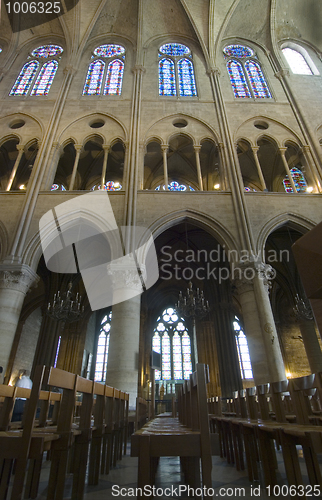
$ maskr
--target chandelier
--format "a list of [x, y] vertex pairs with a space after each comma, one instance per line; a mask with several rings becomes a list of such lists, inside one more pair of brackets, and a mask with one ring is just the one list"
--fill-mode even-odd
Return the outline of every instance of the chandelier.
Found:
[[180, 290], [179, 297], [176, 306], [177, 311], [184, 317], [192, 317], [193, 331], [193, 347], [195, 363], [198, 363], [198, 354], [196, 332], [196, 317], [201, 318], [205, 317], [209, 313], [210, 309], [209, 302], [205, 300], [204, 295], [202, 290], [201, 293], [198, 287], [196, 291], [193, 288], [192, 282], [190, 280], [184, 296]]
[[307, 298], [300, 298], [299, 294], [295, 294], [295, 306], [293, 309], [297, 317], [306, 320], [311, 320], [314, 318], [312, 310], [309, 302]]
[[180, 290], [178, 301], [176, 305], [177, 310], [184, 316], [193, 318], [197, 317], [202, 318], [208, 314], [210, 310], [209, 302], [205, 300], [204, 295], [202, 290], [201, 293], [198, 287], [196, 291], [193, 288], [192, 282], [190, 281], [184, 297]]
[[77, 292], [75, 299], [71, 291], [72, 287], [72, 282], [69, 282], [67, 292], [62, 293], [59, 291], [56, 293], [54, 295], [52, 304], [48, 302], [47, 313], [51, 318], [59, 321], [70, 322], [68, 323], [74, 322], [78, 320], [83, 316], [84, 310], [84, 306], [81, 307], [81, 296]]

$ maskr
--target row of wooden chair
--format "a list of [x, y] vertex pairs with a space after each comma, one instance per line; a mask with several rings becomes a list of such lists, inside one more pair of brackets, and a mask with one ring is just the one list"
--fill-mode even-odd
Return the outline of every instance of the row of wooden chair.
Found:
[[[87, 466], [89, 471], [88, 480], [89, 484], [98, 484], [100, 473], [107, 474], [111, 465], [115, 465], [126, 451], [129, 395], [109, 386], [85, 379], [77, 375], [55, 368], [47, 368], [40, 366], [35, 369], [32, 390], [0, 385], [0, 500], [6, 500], [10, 492], [10, 500], [20, 500], [24, 492], [24, 498], [36, 498], [37, 494], [44, 451], [49, 451], [51, 460], [48, 487], [47, 500], [61, 500], [63, 496], [67, 471], [73, 473], [72, 492], [72, 499], [79, 500], [83, 499]], [[18, 397], [27, 399], [22, 422], [11, 422], [15, 402]], [[40, 390], [44, 385], [58, 392]], [[27, 480], [24, 479], [29, 461]]]
[[131, 455], [139, 457], [138, 466], [138, 488], [142, 490], [142, 495], [139, 494], [138, 498], [144, 497], [144, 485], [153, 485], [159, 458], [165, 456], [179, 456], [185, 477], [187, 483], [194, 487], [202, 485], [207, 488], [211, 488], [212, 451], [207, 408], [207, 398], [206, 385], [209, 379], [207, 368], [204, 364], [197, 364], [196, 370], [190, 377], [190, 381], [185, 381], [178, 398], [178, 417], [173, 417], [171, 413], [154, 418], [133, 434], [131, 438]]
[[258, 463], [262, 464], [265, 486], [274, 486], [277, 482], [276, 471], [277, 467], [276, 450], [275, 446], [281, 446], [287, 478], [289, 485], [299, 486], [303, 484], [303, 480], [297, 450], [299, 444], [302, 448], [310, 484], [322, 486], [322, 479], [317, 454], [322, 451], [322, 420], [322, 373], [258, 386], [235, 392], [232, 399], [224, 399], [213, 397], [208, 399], [208, 410], [213, 431], [217, 431], [219, 435], [221, 455], [225, 457], [229, 463], [235, 464], [237, 469], [245, 468], [244, 458], [245, 454], [249, 480], [259, 479]]

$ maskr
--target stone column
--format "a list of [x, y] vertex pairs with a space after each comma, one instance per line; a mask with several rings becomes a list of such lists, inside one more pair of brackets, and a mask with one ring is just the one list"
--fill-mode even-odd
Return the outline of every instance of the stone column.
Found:
[[102, 169], [101, 180], [101, 189], [104, 189], [104, 187], [106, 180], [106, 173], [108, 157], [110, 146], [105, 144], [104, 143], [102, 147], [104, 151], [104, 156]]
[[10, 191], [11, 188], [17, 171], [24, 151], [24, 145], [19, 145], [19, 143], [16, 147], [18, 151], [18, 155], [17, 157], [10, 176], [6, 190], [6, 191]]
[[24, 265], [16, 265], [6, 266], [0, 265], [0, 366], [2, 366], [5, 374], [20, 315], [26, 293], [33, 284], [37, 283], [39, 279], [35, 272], [28, 266]]
[[75, 180], [77, 172], [80, 154], [82, 150], [82, 145], [78, 144], [75, 144], [74, 146], [76, 153], [75, 159], [74, 163], [71, 177], [69, 185], [69, 189], [70, 191], [74, 189]]
[[245, 334], [247, 338], [253, 372], [254, 380], [256, 385], [269, 382], [273, 382], [286, 379], [285, 370], [277, 333], [268, 294], [269, 281], [272, 271], [272, 267], [262, 263], [247, 262], [233, 269], [233, 275], [238, 291], [242, 310], [245, 329]]
[[[163, 156], [163, 162], [164, 176], [165, 190], [167, 191], [169, 190], [168, 185], [168, 171], [167, 160], [167, 156], [168, 146], [166, 145], [161, 145], [161, 148]], [[160, 190], [162, 191], [162, 184]]]
[[321, 185], [316, 173], [314, 162], [311, 151], [310, 146], [304, 144], [301, 148], [304, 157], [306, 161], [306, 166], [309, 173], [314, 184], [314, 186], [317, 191], [317, 192], [321, 193]]
[[282, 159], [285, 169], [285, 170], [290, 182], [294, 193], [298, 194], [294, 181], [289, 168], [285, 155], [287, 148], [279, 148], [279, 150], [281, 154]]
[[201, 169], [200, 158], [199, 154], [200, 152], [201, 146], [194, 146], [194, 148], [196, 160], [197, 173], [199, 186], [199, 190], [202, 191], [203, 191], [203, 185]]
[[260, 164], [258, 157], [258, 151], [259, 147], [253, 147], [250, 149], [252, 149], [256, 166], [258, 173], [260, 181], [263, 191], [267, 191], [267, 187], [265, 181]]
[[130, 394], [129, 406], [131, 410], [135, 410], [136, 403], [136, 399], [138, 392], [139, 344], [140, 330], [140, 309], [141, 297], [138, 295], [129, 300], [113, 305], [108, 359], [106, 384], [122, 390]]

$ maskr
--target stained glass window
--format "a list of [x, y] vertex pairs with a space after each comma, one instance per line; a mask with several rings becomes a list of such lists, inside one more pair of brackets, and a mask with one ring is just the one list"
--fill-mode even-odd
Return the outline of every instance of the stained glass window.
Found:
[[[125, 48], [119, 45], [109, 44], [98, 46], [93, 52], [92, 58], [100, 57], [90, 63], [85, 82], [83, 91], [83, 95], [98, 95], [102, 93], [105, 95], [121, 95], [124, 69]], [[104, 87], [102, 84], [104, 80]]]
[[105, 382], [106, 380], [107, 365], [109, 345], [112, 314], [113, 312], [109, 312], [109, 314], [105, 315], [102, 321], [101, 321], [99, 337], [98, 338], [96, 359], [95, 372], [94, 380], [100, 382]]
[[89, 67], [84, 87], [83, 91], [83, 95], [93, 95], [100, 94], [101, 90], [102, 83], [105, 65], [104, 61], [96, 60], [89, 65]]
[[253, 375], [248, 347], [247, 339], [245, 335], [239, 320], [236, 315], [233, 324], [234, 330], [235, 332], [237, 349], [241, 374], [242, 379], [253, 379]]
[[124, 63], [118, 59], [114, 60], [114, 61], [110, 62], [107, 69], [107, 73], [104, 90], [104, 95], [121, 95], [124, 66]]
[[314, 73], [312, 71], [305, 59], [303, 55], [299, 52], [291, 48], [287, 47], [282, 49], [282, 51], [291, 69], [294, 74], [311, 75]]
[[53, 57], [62, 54], [63, 50], [63, 48], [59, 46], [55, 45], [45, 45], [40, 47], [39, 47], [31, 52], [31, 55], [34, 57], [40, 58], [44, 58]]
[[250, 57], [254, 55], [254, 51], [248, 47], [240, 45], [229, 45], [224, 48], [223, 51], [226, 56], [241, 58], [243, 58]]
[[109, 44], [105, 44], [107, 45], [102, 45], [96, 48], [93, 52], [94, 56], [103, 57], [108, 58], [125, 54], [125, 48], [119, 45]]
[[27, 95], [37, 74], [37, 77], [30, 94], [36, 96], [47, 95], [49, 91], [58, 68], [58, 60], [53, 60], [49, 61], [42, 65], [42, 59], [53, 57], [58, 57], [63, 53], [63, 48], [57, 45], [46, 45], [39, 47], [31, 52], [31, 56], [41, 60], [34, 60], [25, 64], [22, 69], [16, 81], [11, 90], [9, 95]]
[[[294, 167], [290, 170], [297, 192], [306, 192], [307, 188], [307, 184], [304, 176], [302, 172], [298, 169]], [[293, 192], [292, 186], [288, 176], [286, 176], [283, 181], [284, 188], [287, 193]]]
[[31, 61], [33, 62], [26, 63], [23, 67], [14, 85], [11, 90], [9, 95], [27, 95], [33, 80], [37, 72], [39, 65], [39, 61]]
[[197, 94], [195, 78], [191, 52], [189, 48], [183, 44], [173, 43], [162, 45], [159, 49], [159, 55], [160, 59], [159, 64], [159, 95], [164, 96], [196, 96]]
[[[235, 98], [270, 98], [272, 97], [267, 83], [262, 70], [258, 62], [255, 61], [256, 55], [252, 49], [248, 47], [240, 45], [228, 45], [223, 50], [225, 58], [228, 59], [227, 64], [227, 68]], [[245, 59], [251, 57], [253, 58], [245, 61]]]
[[175, 309], [169, 308], [164, 310], [161, 316], [157, 319], [157, 323], [152, 340], [152, 349], [161, 354], [161, 371], [155, 370], [155, 379], [162, 381], [175, 381], [188, 379], [192, 371], [191, 346], [190, 337], [183, 318], [179, 317]]
[[52, 61], [45, 63], [42, 67], [37, 77], [36, 81], [30, 94], [31, 95], [47, 95], [49, 91], [54, 78], [58, 68], [58, 63], [56, 60], [52, 60]]
[[51, 191], [58, 191], [56, 190], [66, 191], [66, 188], [61, 184], [53, 184], [51, 187]]
[[228, 60], [227, 67], [232, 87], [235, 97], [243, 98], [247, 98], [252, 97], [247, 83], [245, 77], [242, 65], [238, 61], [232, 60]]
[[163, 54], [169, 55], [172, 56], [181, 56], [190, 54], [190, 49], [186, 46], [182, 44], [175, 43], [171, 43], [169, 44], [165, 44], [160, 47], [159, 51]]
[[180, 96], [196, 96], [196, 87], [193, 67], [192, 62], [187, 59], [180, 59], [178, 62], [178, 70], [179, 88], [179, 92]]
[[[119, 182], [115, 181], [107, 181], [105, 185], [104, 186], [104, 190], [109, 191], [118, 191], [122, 189], [122, 185]], [[101, 186], [100, 184], [98, 185], [94, 185], [91, 189], [92, 191], [97, 190], [101, 190]]]
[[[168, 184], [168, 190], [171, 191], [185, 191], [187, 190], [187, 186], [183, 184], [179, 184], [179, 182], [175, 181], [173, 181]], [[161, 191], [161, 186], [160, 185], [155, 188], [155, 190]], [[189, 185], [189, 190], [191, 191], [195, 191], [195, 189], [190, 186]], [[162, 188], [163, 191], [165, 191], [165, 185], [163, 185]]]
[[272, 98], [267, 84], [259, 64], [249, 59], [245, 64], [245, 66], [254, 96], [256, 98]]
[[176, 95], [175, 66], [174, 63], [171, 59], [161, 59], [159, 63], [159, 95], [174, 96]]

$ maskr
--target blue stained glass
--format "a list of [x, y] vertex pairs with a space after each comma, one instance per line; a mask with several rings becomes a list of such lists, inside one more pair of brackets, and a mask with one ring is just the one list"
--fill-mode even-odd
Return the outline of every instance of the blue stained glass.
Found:
[[178, 62], [178, 68], [179, 88], [179, 92], [180, 96], [197, 96], [193, 65], [191, 61], [187, 59], [180, 59]]
[[124, 64], [121, 60], [117, 59], [109, 63], [107, 70], [107, 74], [106, 79], [104, 90], [104, 95], [121, 95], [123, 76], [124, 68]]
[[58, 68], [58, 62], [54, 60], [45, 63], [42, 67], [38, 75], [30, 95], [47, 95], [51, 87], [54, 78]]
[[159, 63], [159, 95], [174, 96], [176, 95], [175, 70], [174, 63], [171, 59], [161, 59]]
[[234, 60], [227, 61], [227, 67], [232, 87], [235, 97], [240, 98], [250, 98], [251, 94], [247, 84], [242, 66], [239, 62]]
[[229, 45], [224, 48], [223, 51], [226, 56], [236, 57], [240, 58], [244, 58], [249, 57], [254, 55], [254, 51], [250, 48], [245, 46], [239, 45]]
[[177, 183], [179, 182], [173, 181], [168, 185], [168, 189], [171, 191], [186, 191], [187, 187], [184, 185]]
[[181, 56], [190, 54], [190, 49], [186, 46], [182, 44], [175, 43], [171, 43], [169, 44], [165, 44], [160, 47], [159, 51], [164, 54], [172, 56]]
[[125, 48], [119, 45], [110, 44], [106, 44], [98, 47], [93, 51], [94, 55], [100, 57], [111, 57], [121, 55], [125, 53]]
[[262, 71], [258, 63], [250, 60], [245, 63], [245, 67], [248, 75], [255, 98], [270, 98], [272, 97], [270, 92], [266, 81]]
[[102, 60], [96, 60], [89, 65], [89, 67], [83, 91], [83, 95], [95, 95], [100, 94], [105, 64]]
[[[294, 167], [290, 170], [297, 192], [305, 192], [307, 188], [307, 184], [304, 176], [302, 172], [298, 169]], [[287, 193], [292, 192], [293, 192], [293, 190], [290, 182], [288, 177], [287, 175], [283, 181], [284, 188]]]
[[53, 184], [51, 187], [51, 191], [61, 190], [62, 191], [66, 191], [66, 188], [61, 184]]
[[63, 52], [63, 48], [61, 46], [55, 45], [44, 45], [32, 51], [31, 55], [34, 57], [45, 58], [51, 57], [59, 55]]
[[26, 63], [23, 67], [14, 85], [11, 90], [9, 95], [26, 95], [30, 88], [32, 82], [38, 69], [39, 65], [38, 61], [31, 61], [33, 62]]

